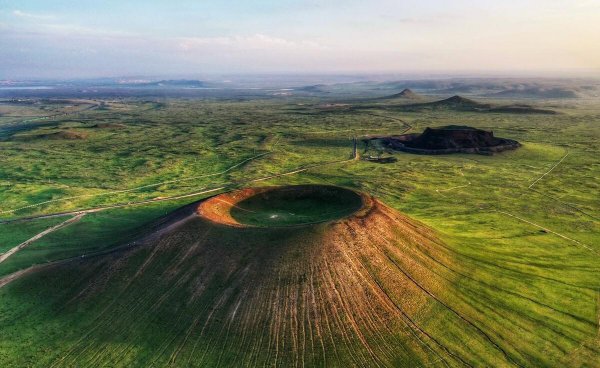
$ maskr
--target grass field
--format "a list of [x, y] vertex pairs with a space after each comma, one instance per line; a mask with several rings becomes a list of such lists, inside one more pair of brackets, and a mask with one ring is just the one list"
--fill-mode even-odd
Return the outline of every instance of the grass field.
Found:
[[[216, 193], [249, 186], [304, 184], [338, 185], [371, 194], [390, 207], [431, 228], [439, 242], [429, 248], [406, 248], [404, 256], [389, 254], [412, 276], [396, 285], [367, 260], [365, 265], [387, 288], [403, 288], [425, 307], [409, 309], [410, 302], [390, 290], [393, 299], [403, 302], [413, 323], [438, 343], [435, 353], [445, 358], [451, 351], [453, 358], [435, 359], [417, 349], [415, 337], [399, 334], [395, 340], [375, 336], [365, 337], [374, 346], [389, 344], [402, 362], [387, 358], [378, 365], [453, 366], [600, 367], [600, 106], [587, 102], [553, 106], [561, 114], [549, 115], [468, 112], [445, 109], [418, 112], [402, 111], [384, 101], [368, 108], [322, 109], [320, 100], [309, 98], [241, 100], [106, 100], [101, 108], [87, 109], [96, 102], [79, 106], [2, 104], [0, 119], [0, 219], [6, 220], [122, 204], [119, 208], [87, 213], [78, 221], [42, 237], [0, 263], [0, 277], [47, 262], [92, 255], [129, 244], [160, 225], [162, 217], [180, 207]], [[235, 366], [236, 357], [229, 342], [218, 331], [234, 326], [216, 307], [217, 325], [211, 323], [200, 336], [194, 310], [205, 318], [211, 305], [180, 303], [189, 299], [189, 279], [203, 273], [201, 265], [182, 259], [182, 250], [161, 243], [162, 257], [154, 257], [151, 249], [142, 248], [123, 261], [117, 255], [99, 256], [91, 263], [62, 264], [31, 272], [0, 288], [0, 365], [5, 366], [168, 366]], [[427, 126], [466, 125], [494, 131], [497, 136], [518, 140], [524, 145], [515, 151], [489, 156], [463, 154], [436, 156], [395, 153], [398, 162], [383, 165], [352, 159], [354, 136], [421, 131]], [[68, 218], [62, 217], [0, 223], [0, 254]], [[226, 272], [209, 279], [205, 293], [212, 301], [235, 284]], [[316, 351], [299, 347], [293, 313], [279, 316], [295, 325], [279, 338], [289, 344], [279, 352]], [[268, 327], [252, 325], [246, 341], [272, 336]], [[240, 263], [267, 255], [247, 249], [258, 241], [249, 236]], [[338, 346], [343, 357], [352, 355], [353, 342], [342, 348], [343, 336], [326, 346], [328, 351]], [[241, 360], [247, 367], [272, 361], [273, 357], [263, 355]], [[316, 365], [336, 365], [335, 355], [324, 354], [330, 360], [308, 359]], [[217, 188], [221, 190], [174, 200], [156, 201]], [[149, 271], [137, 278], [133, 276], [150, 256]], [[76, 140], [50, 134], [64, 131], [80, 133]], [[358, 365], [359, 355], [353, 360], [337, 360], [338, 366]], [[200, 235], [180, 235], [192, 244], [201, 241]], [[48, 119], [29, 121], [33, 117], [53, 115]], [[189, 336], [197, 345], [181, 344]], [[286, 298], [301, 298], [290, 291]], [[281, 257], [294, 260], [294, 252]], [[186, 277], [176, 280], [169, 272]], [[538, 101], [544, 108], [554, 103]], [[180, 272], [190, 266], [190, 275]]]

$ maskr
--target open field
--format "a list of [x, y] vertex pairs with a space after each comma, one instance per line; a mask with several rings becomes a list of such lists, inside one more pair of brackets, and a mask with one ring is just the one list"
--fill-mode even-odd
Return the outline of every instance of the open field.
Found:
[[[99, 99], [73, 104], [19, 104], [3, 102], [0, 111], [0, 221], [0, 254], [87, 209], [97, 209], [29, 244], [0, 262], [0, 366], [256, 366], [260, 365], [325, 366], [443, 366], [600, 367], [600, 105], [587, 101], [530, 100], [526, 103], [559, 112], [555, 115], [466, 111], [446, 108], [411, 111], [394, 99], [345, 101], [343, 108], [324, 107], [321, 97], [204, 99]], [[245, 187], [295, 184], [338, 185], [374, 196], [386, 210], [376, 222], [335, 228], [339, 242], [325, 241], [331, 232], [325, 224], [304, 233], [281, 229], [271, 235], [256, 229], [234, 234], [221, 227], [214, 228], [196, 218], [182, 222], [176, 209], [218, 193]], [[394, 153], [397, 163], [377, 164], [353, 159], [354, 137], [424, 131], [426, 127], [461, 124], [492, 131], [497, 135], [521, 142], [521, 148], [491, 156], [461, 154], [428, 156]], [[33, 266], [58, 261], [20, 274], [4, 286], [1, 279]], [[35, 218], [69, 211], [65, 217]], [[401, 225], [388, 219], [399, 213]], [[313, 217], [323, 214], [299, 207]], [[330, 292], [317, 302], [308, 298]], [[278, 239], [285, 239], [285, 246], [277, 250]], [[247, 287], [255, 284], [265, 296]], [[292, 245], [309, 244], [300, 250]]]

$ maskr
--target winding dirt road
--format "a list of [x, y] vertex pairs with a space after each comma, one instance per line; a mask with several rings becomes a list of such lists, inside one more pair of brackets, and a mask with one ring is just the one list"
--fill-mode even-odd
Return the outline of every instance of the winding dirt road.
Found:
[[43, 231], [29, 239], [16, 246], [12, 248], [8, 251], [0, 256], [0, 263], [4, 262], [7, 259], [22, 249], [26, 247], [35, 241], [45, 236], [46, 235], [80, 220], [86, 213], [79, 213], [73, 217], [59, 224], [49, 228]]

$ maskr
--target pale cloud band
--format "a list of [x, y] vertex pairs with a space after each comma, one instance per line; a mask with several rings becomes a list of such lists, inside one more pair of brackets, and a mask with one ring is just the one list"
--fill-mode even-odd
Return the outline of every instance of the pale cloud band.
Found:
[[233, 1], [238, 7], [221, 8], [216, 5], [184, 12], [174, 5], [167, 7], [144, 3], [144, 14], [131, 13], [114, 5], [115, 10], [81, 11], [55, 11], [35, 1], [23, 1], [21, 8], [0, 12], [0, 62], [4, 66], [0, 78], [25, 77], [105, 76], [114, 75], [225, 72], [404, 72], [451, 71], [595, 70], [600, 69], [600, 0], [568, 2], [540, 0], [495, 2], [456, 1], [451, 4], [435, 0], [423, 2], [413, 6], [395, 1], [380, 0], [368, 3], [351, 1], [324, 4], [309, 1], [288, 3], [290, 9], [265, 1], [262, 7], [242, 8], [243, 4]]

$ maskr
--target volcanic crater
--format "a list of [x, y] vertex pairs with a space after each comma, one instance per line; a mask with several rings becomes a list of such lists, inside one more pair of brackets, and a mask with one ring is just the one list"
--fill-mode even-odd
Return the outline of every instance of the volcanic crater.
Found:
[[370, 202], [367, 196], [345, 188], [325, 185], [296, 185], [292, 186], [248, 188], [215, 196], [201, 203], [198, 208], [199, 215], [214, 222], [239, 227], [279, 227], [308, 225], [335, 220], [350, 216], [358, 211], [367, 207]]
[[[125, 341], [133, 347], [144, 343], [159, 354], [149, 357], [132, 349], [129, 358], [143, 366], [309, 366], [365, 367], [410, 366], [473, 366], [471, 344], [490, 344], [487, 336], [443, 300], [456, 276], [454, 256], [432, 230], [365, 193], [327, 185], [249, 188], [218, 195], [184, 207], [163, 219], [132, 247], [125, 247], [112, 253], [64, 262], [44, 268], [37, 275], [48, 290], [68, 290], [59, 318], [88, 318], [94, 322], [90, 330], [70, 331], [73, 336], [82, 335], [58, 355], [60, 366], [74, 366], [83, 359], [108, 363], [115, 358], [104, 350], [105, 341]], [[485, 359], [488, 364], [503, 358], [503, 351], [492, 347]], [[444, 333], [434, 336], [428, 332], [432, 324], [444, 324]], [[14, 285], [24, 295], [32, 285], [26, 281]]]

